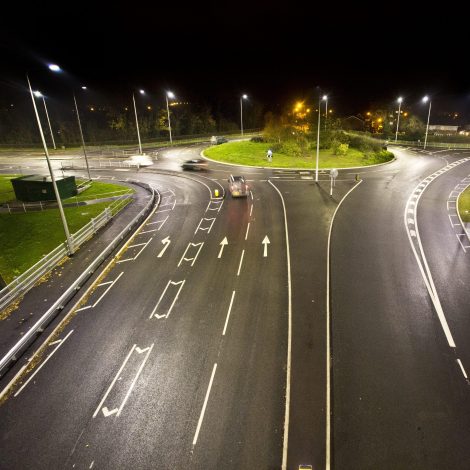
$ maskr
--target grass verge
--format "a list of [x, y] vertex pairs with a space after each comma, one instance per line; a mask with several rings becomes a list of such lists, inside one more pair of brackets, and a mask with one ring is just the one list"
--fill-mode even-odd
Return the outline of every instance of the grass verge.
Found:
[[[316, 165], [316, 154], [310, 157], [295, 157], [279, 153], [274, 153], [271, 164], [266, 160], [266, 153], [269, 148], [269, 143], [259, 143], [247, 141], [231, 142], [207, 148], [204, 152], [209, 158], [226, 163], [232, 163], [250, 166], [277, 167], [292, 168], [308, 168], [313, 169]], [[334, 155], [331, 150], [320, 150], [319, 155], [319, 168], [341, 168], [372, 165], [378, 163], [383, 163], [392, 159], [393, 155], [389, 152], [383, 152], [369, 156], [366, 155], [356, 149], [350, 148], [347, 154], [343, 156]]]
[[463, 222], [466, 223], [470, 223], [470, 187], [469, 187], [460, 195], [459, 200], [459, 202], [458, 209]]

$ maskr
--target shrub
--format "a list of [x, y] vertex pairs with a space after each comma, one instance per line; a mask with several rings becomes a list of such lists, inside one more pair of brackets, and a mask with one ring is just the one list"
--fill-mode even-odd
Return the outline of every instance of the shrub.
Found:
[[264, 143], [268, 141], [262, 136], [254, 136], [250, 139], [251, 142], [260, 143]]
[[344, 143], [340, 143], [334, 151], [335, 155], [343, 156], [347, 154], [348, 153], [349, 145], [350, 144]]

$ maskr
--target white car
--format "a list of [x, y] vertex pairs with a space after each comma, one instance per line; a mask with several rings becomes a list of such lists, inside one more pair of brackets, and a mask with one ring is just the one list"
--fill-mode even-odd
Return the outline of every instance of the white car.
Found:
[[148, 156], [150, 155], [142, 154], [144, 155], [131, 155], [129, 159], [124, 161], [124, 163], [128, 164], [129, 166], [144, 167], [152, 165], [154, 163], [152, 157]]

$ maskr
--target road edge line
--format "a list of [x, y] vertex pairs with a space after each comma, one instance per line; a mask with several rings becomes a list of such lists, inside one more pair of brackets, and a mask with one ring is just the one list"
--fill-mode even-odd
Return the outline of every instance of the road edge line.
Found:
[[345, 194], [338, 204], [334, 212], [330, 223], [330, 227], [328, 236], [327, 255], [326, 304], [327, 313], [326, 324], [326, 358], [326, 378], [327, 376], [326, 384], [327, 388], [326, 393], [326, 442], [325, 465], [325, 470], [330, 470], [331, 464], [331, 361], [330, 352], [331, 348], [330, 333], [330, 322], [331, 318], [330, 305], [330, 263], [331, 241], [331, 235], [336, 214], [343, 202], [351, 192], [361, 184], [363, 180], [361, 179]]
[[291, 348], [292, 338], [292, 299], [291, 276], [290, 250], [287, 217], [286, 209], [284, 199], [279, 189], [268, 179], [269, 184], [277, 191], [281, 199], [284, 214], [286, 245], [287, 262], [288, 284], [288, 341], [287, 354], [286, 377], [286, 403], [284, 421], [283, 449], [282, 462], [282, 470], [287, 470], [287, 461], [288, 439], [289, 423], [290, 401], [291, 360], [292, 352]]

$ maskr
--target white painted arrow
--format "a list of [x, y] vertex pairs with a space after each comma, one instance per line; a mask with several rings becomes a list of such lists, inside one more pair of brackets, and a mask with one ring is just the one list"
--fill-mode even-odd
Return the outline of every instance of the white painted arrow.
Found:
[[227, 237], [224, 237], [220, 244], [221, 246], [218, 256], [218, 258], [221, 258], [223, 251], [225, 245], [228, 245]]
[[262, 243], [264, 246], [264, 250], [263, 257], [267, 257], [267, 245], [271, 243], [270, 242], [268, 236], [266, 235], [262, 242]]
[[162, 257], [169, 245], [170, 245], [171, 241], [168, 236], [166, 238], [162, 240], [162, 243], [165, 244], [164, 248], [162, 250], [158, 255], [157, 257], [160, 258]]
[[107, 417], [118, 412], [118, 408], [112, 409], [114, 410], [109, 411], [107, 407], [103, 407], [102, 410], [103, 413], [105, 417]]

